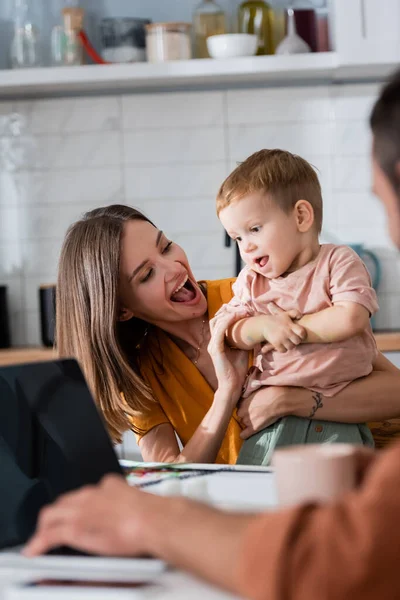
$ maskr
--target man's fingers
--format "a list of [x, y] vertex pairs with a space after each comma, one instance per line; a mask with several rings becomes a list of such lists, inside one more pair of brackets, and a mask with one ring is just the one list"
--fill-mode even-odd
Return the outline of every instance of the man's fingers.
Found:
[[55, 547], [60, 546], [72, 546], [79, 540], [81, 540], [82, 532], [77, 530], [75, 527], [68, 523], [64, 522], [60, 522], [54, 526], [46, 529], [47, 530], [38, 530], [24, 548], [22, 552], [25, 556], [31, 557], [43, 554]]

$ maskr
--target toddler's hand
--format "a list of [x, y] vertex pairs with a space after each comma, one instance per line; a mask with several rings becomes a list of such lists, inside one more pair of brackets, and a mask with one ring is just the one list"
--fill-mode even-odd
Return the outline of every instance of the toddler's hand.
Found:
[[306, 330], [292, 319], [299, 319], [302, 315], [296, 310], [292, 310], [285, 312], [274, 304], [271, 303], [267, 306], [272, 314], [265, 316], [263, 332], [266, 343], [262, 349], [263, 355], [273, 349], [283, 353], [294, 348], [305, 340], [306, 336]]

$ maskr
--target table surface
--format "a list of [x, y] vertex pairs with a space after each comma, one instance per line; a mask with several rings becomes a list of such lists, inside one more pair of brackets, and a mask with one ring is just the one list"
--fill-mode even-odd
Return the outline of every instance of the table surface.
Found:
[[[251, 511], [261, 511], [271, 509], [277, 506], [273, 472], [239, 472], [233, 471], [213, 472], [197, 477], [192, 476], [181, 479], [166, 480], [158, 484], [147, 486], [145, 491], [161, 495], [174, 495], [178, 494], [195, 498], [226, 510]], [[148, 589], [145, 596], [148, 600], [161, 598], [167, 600], [227, 600], [235, 597], [180, 571], [168, 569], [157, 580], [158, 585], [154, 590]], [[0, 555], [0, 600], [4, 600], [4, 592], [8, 585], [20, 581], [25, 581], [40, 577], [66, 577], [68, 571], [57, 572], [52, 569], [36, 570], [29, 570], [26, 564], [13, 568], [1, 566], [1, 553]], [[114, 596], [118, 600], [118, 589]], [[25, 564], [27, 559], [22, 559]], [[75, 597], [71, 594], [71, 600]]]

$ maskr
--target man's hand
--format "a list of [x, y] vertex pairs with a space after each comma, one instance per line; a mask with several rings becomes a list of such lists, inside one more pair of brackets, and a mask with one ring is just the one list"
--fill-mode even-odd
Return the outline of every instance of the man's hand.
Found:
[[270, 315], [265, 315], [263, 319], [263, 335], [266, 342], [262, 349], [263, 355], [273, 349], [283, 353], [292, 349], [303, 342], [306, 338], [306, 330], [294, 321], [301, 318], [301, 314], [296, 310], [292, 310], [285, 312], [274, 304], [272, 302], [267, 306], [271, 313]]
[[62, 496], [53, 504], [43, 509], [39, 516], [36, 532], [23, 551], [25, 556], [34, 556], [45, 553], [52, 548], [65, 545], [90, 553], [115, 556], [133, 556], [146, 553], [148, 549], [144, 540], [143, 527], [147, 519], [152, 519], [152, 505], [157, 497], [131, 488], [121, 476], [108, 475], [96, 486], [89, 486]]

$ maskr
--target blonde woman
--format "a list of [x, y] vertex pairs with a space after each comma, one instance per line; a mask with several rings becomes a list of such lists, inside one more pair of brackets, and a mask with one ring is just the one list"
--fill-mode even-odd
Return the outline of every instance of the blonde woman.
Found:
[[[132, 429], [136, 434], [145, 461], [182, 461], [235, 463], [244, 438], [287, 415], [353, 423], [390, 418], [400, 414], [400, 399], [396, 392], [400, 383], [398, 371], [380, 354], [372, 374], [351, 384], [332, 399], [323, 397], [317, 406], [310, 391], [293, 387], [268, 387], [253, 401], [249, 398], [236, 409], [246, 369], [246, 354], [225, 347], [220, 353], [223, 336], [208, 350], [210, 335], [209, 321], [220, 307], [232, 297], [231, 280], [196, 282], [184, 251], [138, 211], [126, 206], [114, 205], [89, 212], [69, 229], [61, 253], [57, 286], [57, 346], [61, 357], [77, 357], [104, 417], [112, 439], [117, 442], [125, 430]], [[175, 433], [184, 445], [180, 452]]]

